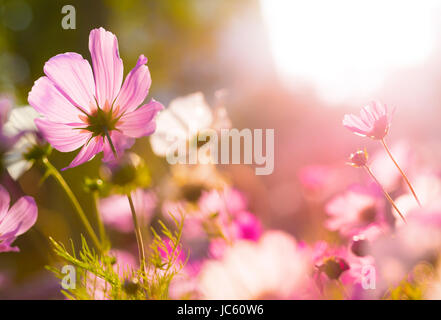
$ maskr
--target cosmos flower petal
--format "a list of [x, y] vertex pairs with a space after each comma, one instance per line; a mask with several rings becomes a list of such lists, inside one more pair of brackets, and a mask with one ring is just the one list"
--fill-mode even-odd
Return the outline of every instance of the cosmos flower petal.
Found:
[[37, 219], [38, 213], [37, 206], [34, 199], [28, 196], [24, 196], [17, 201], [10, 209], [8, 213], [0, 223], [0, 233], [5, 233], [9, 231], [16, 230], [15, 236], [19, 236], [31, 228], [35, 223]]
[[96, 97], [99, 105], [104, 107], [106, 100], [111, 104], [117, 96], [121, 87], [123, 76], [123, 63], [119, 55], [118, 41], [115, 35], [103, 28], [91, 30], [89, 38], [89, 49], [91, 54], [96, 88]]
[[0, 97], [0, 127], [7, 121], [9, 113], [12, 108], [12, 101], [10, 98], [6, 97]]
[[48, 78], [53, 82], [55, 86], [71, 103], [87, 112], [91, 110], [91, 106], [96, 104], [94, 96], [95, 90], [95, 85], [92, 70], [88, 61], [86, 60], [80, 55], [76, 53], [69, 52], [69, 53], [60, 54], [53, 57], [44, 65], [44, 71]]
[[130, 112], [135, 110], [144, 100], [148, 94], [151, 83], [151, 78], [150, 73], [148, 68], [145, 64], [147, 63], [147, 58], [143, 55], [141, 55], [138, 60], [136, 65], [130, 72], [127, 76], [122, 87], [118, 97], [116, 100], [115, 105], [120, 107], [120, 112]]
[[95, 155], [99, 153], [103, 150], [103, 139], [100, 137], [97, 137], [93, 138], [85, 145], [83, 147], [68, 167], [62, 169], [63, 171], [67, 169], [75, 167], [89, 161], [94, 158]]
[[4, 217], [5, 213], [6, 215], [9, 208], [10, 200], [9, 192], [8, 194], [7, 190], [4, 187], [0, 185], [0, 222]]
[[155, 123], [153, 119], [158, 112], [164, 108], [160, 102], [153, 100], [151, 102], [142, 106], [134, 111], [126, 113], [122, 116], [117, 126], [119, 130], [121, 130], [123, 134], [130, 137], [137, 138], [148, 135], [152, 134], [155, 130]]
[[54, 84], [49, 78], [44, 76], [39, 78], [35, 83], [28, 97], [29, 104], [37, 111], [49, 120], [63, 123], [78, 122], [79, 116], [85, 114], [71, 104], [68, 99], [56, 88]]
[[352, 115], [345, 115], [343, 119], [343, 125], [354, 133], [360, 135], [369, 137], [373, 139], [383, 139], [387, 133], [390, 125], [390, 118], [388, 115], [386, 105], [382, 104], [378, 102], [373, 102], [368, 105], [362, 108], [360, 112], [360, 117]]
[[73, 126], [66, 124], [54, 122], [44, 119], [36, 119], [35, 123], [40, 131], [48, 142], [56, 149], [61, 152], [70, 152], [76, 150], [87, 142], [91, 136], [91, 133], [77, 128]]

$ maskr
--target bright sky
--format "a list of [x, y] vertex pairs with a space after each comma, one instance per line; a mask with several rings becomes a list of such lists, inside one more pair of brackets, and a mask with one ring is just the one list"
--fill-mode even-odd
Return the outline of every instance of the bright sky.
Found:
[[371, 96], [389, 73], [402, 67], [420, 64], [431, 54], [437, 34], [437, 26], [436, 21], [441, 11], [441, 1], [433, 0], [331, 0], [260, 0], [263, 14], [267, 27], [273, 55], [280, 74], [289, 86], [295, 86], [301, 79], [313, 84], [325, 98], [333, 102], [351, 101], [355, 96], [357, 100], [376, 98]]

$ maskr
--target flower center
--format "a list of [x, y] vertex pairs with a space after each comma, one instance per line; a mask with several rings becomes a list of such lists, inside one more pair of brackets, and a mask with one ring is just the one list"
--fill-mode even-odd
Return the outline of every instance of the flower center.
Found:
[[369, 206], [360, 211], [359, 216], [358, 216], [360, 221], [368, 224], [374, 222], [376, 217], [377, 211], [375, 207], [376, 206]]
[[88, 115], [85, 121], [88, 125], [85, 129], [93, 133], [93, 137], [98, 136], [105, 136], [111, 131], [116, 129], [116, 124], [120, 118], [114, 116], [113, 108], [104, 108], [108, 110], [100, 109], [102, 108], [97, 108], [92, 114]]

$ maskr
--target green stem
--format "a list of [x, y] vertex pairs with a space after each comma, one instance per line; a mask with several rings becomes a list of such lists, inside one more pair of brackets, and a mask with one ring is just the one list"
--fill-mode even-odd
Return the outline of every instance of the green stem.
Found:
[[[140, 267], [142, 273], [145, 277], [145, 252], [142, 235], [140, 227], [138, 221], [135, 208], [133, 202], [130, 192], [127, 195], [132, 215], [132, 216], [135, 232], [138, 248], [139, 253]], [[108, 132], [107, 128], [104, 128], [105, 134], [111, 147], [111, 149], [114, 155], [115, 159], [117, 159], [118, 155], [112, 141], [109, 133]]]
[[422, 207], [422, 206], [409, 180], [406, 175], [400, 167], [392, 155], [384, 139], [381, 139], [381, 141], [386, 151], [393, 162], [398, 169], [400, 173], [404, 179], [415, 199], [420, 207]]
[[101, 218], [98, 207], [98, 203], [99, 199], [98, 191], [93, 191], [92, 194], [93, 198], [94, 210], [96, 215], [96, 219], [98, 226], [100, 239], [103, 246], [106, 246], [107, 240], [107, 238], [105, 230], [104, 225]]
[[404, 216], [400, 211], [393, 200], [383, 187], [381, 184], [374, 175], [373, 173], [368, 166], [365, 165], [364, 167], [367, 171], [368, 173], [381, 189], [383, 192], [385, 196], [392, 206], [397, 212], [405, 223], [407, 224], [407, 222]]
[[42, 160], [42, 162], [47, 171], [47, 174], [51, 175], [58, 183], [62, 188], [68, 197], [72, 204], [79, 217], [83, 223], [85, 228], [98, 250], [102, 253], [102, 247], [99, 240], [89, 222], [86, 215], [77, 199], [69, 186], [60, 173], [49, 161], [46, 156]]
[[141, 230], [138, 221], [135, 209], [131, 195], [128, 192], [127, 197], [129, 202], [132, 215], [132, 217], [134, 225], [136, 238], [138, 246], [140, 264], [140, 268], [143, 275], [145, 275], [145, 252], [144, 247]]

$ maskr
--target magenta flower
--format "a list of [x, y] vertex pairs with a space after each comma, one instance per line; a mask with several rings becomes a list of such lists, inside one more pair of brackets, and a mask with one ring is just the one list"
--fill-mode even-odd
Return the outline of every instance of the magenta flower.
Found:
[[28, 196], [21, 197], [12, 207], [9, 207], [10, 203], [10, 198], [8, 193], [4, 187], [0, 186], [0, 252], [19, 251], [19, 247], [10, 247], [17, 237], [25, 232], [33, 226], [37, 219], [37, 207], [33, 198]]
[[153, 120], [157, 112], [163, 108], [161, 104], [152, 99], [149, 103], [141, 105], [148, 94], [151, 83], [151, 78], [147, 64], [147, 59], [144, 55], [140, 56], [135, 67], [130, 71], [123, 84], [123, 64], [119, 55], [117, 39], [115, 35], [102, 28], [91, 30], [89, 38], [89, 48], [92, 59], [93, 72], [88, 61], [78, 54], [70, 52], [53, 56], [44, 66], [45, 75], [37, 80], [29, 94], [28, 101], [44, 117], [35, 121], [38, 128], [53, 147], [61, 152], [70, 152], [82, 147], [79, 153], [67, 168], [72, 168], [90, 160], [100, 152], [104, 153], [103, 161], [109, 161], [114, 159], [114, 153], [119, 154], [132, 146], [136, 138], [152, 134], [155, 130], [155, 124]]
[[359, 117], [354, 115], [345, 115], [343, 121], [343, 125], [357, 135], [364, 136], [379, 140], [383, 139], [386, 135], [389, 129], [390, 125], [390, 115], [388, 115], [387, 109], [386, 105], [376, 102], [372, 102], [363, 108], [362, 109]]

